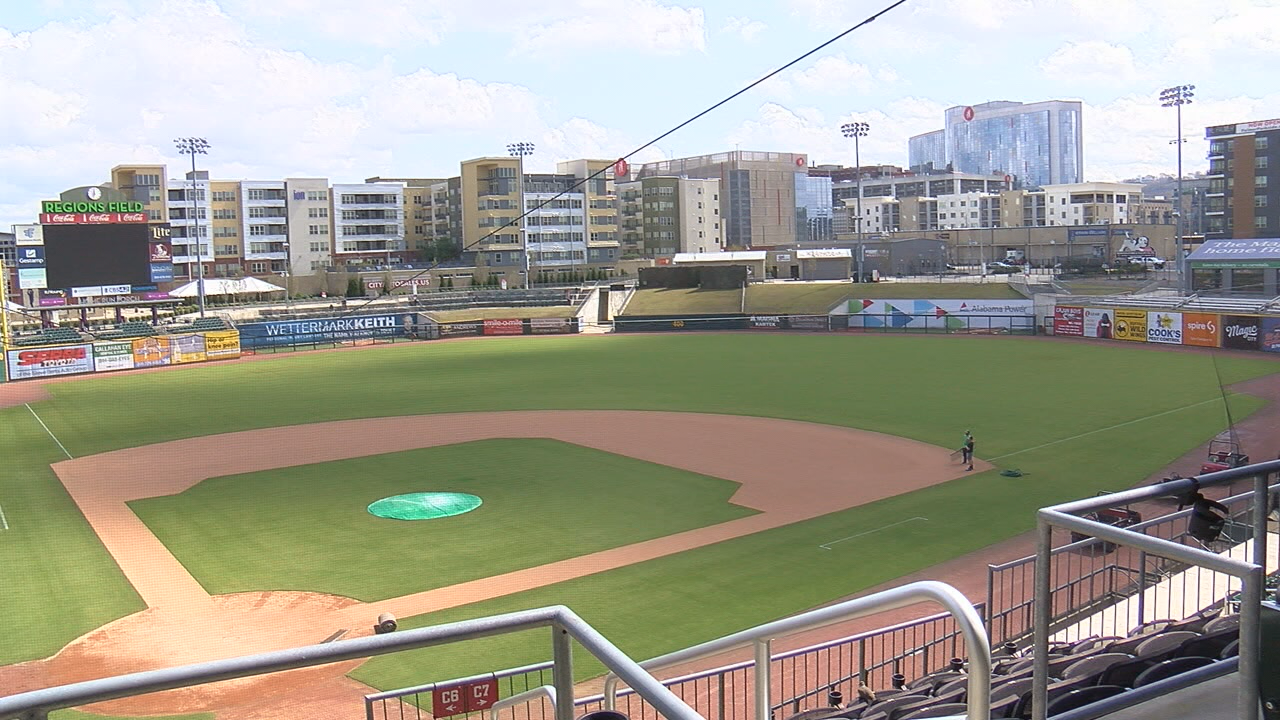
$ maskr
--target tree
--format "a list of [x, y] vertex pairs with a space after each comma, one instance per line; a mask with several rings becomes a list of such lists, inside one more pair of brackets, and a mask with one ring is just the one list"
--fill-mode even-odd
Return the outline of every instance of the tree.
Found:
[[449, 238], [442, 237], [434, 240], [432, 244], [432, 251], [435, 261], [442, 262], [454, 259], [460, 256], [460, 248]]
[[364, 295], [358, 275], [353, 277], [349, 277], [345, 294], [348, 297], [355, 297]]

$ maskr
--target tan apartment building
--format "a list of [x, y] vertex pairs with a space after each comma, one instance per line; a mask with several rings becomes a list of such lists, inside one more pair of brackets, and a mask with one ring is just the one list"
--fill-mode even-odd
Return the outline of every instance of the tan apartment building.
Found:
[[721, 213], [719, 180], [686, 178], [670, 176], [655, 176], [618, 184], [622, 225], [622, 251], [625, 257], [669, 257], [679, 253], [719, 253], [725, 250], [724, 232]]
[[788, 245], [796, 241], [796, 175], [807, 175], [807, 157], [801, 154], [768, 152], [736, 151], [643, 164], [635, 174], [636, 179], [660, 176], [673, 176], [719, 180], [725, 245], [729, 249]]

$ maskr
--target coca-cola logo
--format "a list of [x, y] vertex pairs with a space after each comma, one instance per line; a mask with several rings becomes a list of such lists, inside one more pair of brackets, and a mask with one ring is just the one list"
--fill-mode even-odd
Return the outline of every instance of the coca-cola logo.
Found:
[[1257, 326], [1253, 325], [1242, 326], [1238, 325], [1227, 325], [1224, 329], [1226, 336], [1233, 339], [1243, 339], [1253, 341], [1257, 339], [1258, 335], [1258, 330]]
[[147, 218], [145, 214], [141, 213], [125, 213], [120, 215], [121, 221], [127, 223], [135, 223], [146, 222]]
[[75, 221], [75, 214], [55, 214], [50, 217], [54, 223], [71, 223]]
[[89, 214], [86, 219], [90, 223], [106, 223], [110, 222], [111, 217], [109, 214], [101, 213], [97, 213], [95, 214]]

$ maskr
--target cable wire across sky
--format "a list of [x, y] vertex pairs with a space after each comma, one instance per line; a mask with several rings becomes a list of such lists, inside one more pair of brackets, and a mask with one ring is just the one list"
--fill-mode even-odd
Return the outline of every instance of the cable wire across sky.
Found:
[[[902, 5], [906, 4], [908, 0], [896, 0], [882, 9], [788, 62], [683, 121], [650, 140], [619, 157], [618, 160], [626, 160], [651, 147], [684, 128], [817, 53], [836, 43]], [[460, 251], [465, 252], [485, 242], [507, 228], [516, 227], [532, 212], [540, 209], [569, 193], [573, 192], [606, 173], [611, 167], [606, 166], [582, 179], [532, 208], [521, 207], [520, 215], [493, 229], [477, 240], [461, 247]], [[441, 261], [436, 262], [405, 279], [409, 283], [440, 267]], [[376, 298], [368, 298], [362, 303], [339, 314], [343, 316], [351, 315], [372, 303]], [[522, 252], [528, 253], [527, 238], [523, 238]], [[525, 288], [530, 287], [530, 276], [526, 271]], [[392, 288], [384, 288], [389, 293]]]

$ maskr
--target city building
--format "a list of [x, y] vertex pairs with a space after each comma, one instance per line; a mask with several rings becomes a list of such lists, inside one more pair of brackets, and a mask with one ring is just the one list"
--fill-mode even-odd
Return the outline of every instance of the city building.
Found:
[[1206, 127], [1206, 136], [1209, 141], [1209, 186], [1206, 197], [1206, 218], [1205, 239], [1266, 238], [1280, 237], [1280, 173], [1271, 172], [1280, 166], [1280, 118]]
[[685, 178], [670, 176], [655, 176], [618, 184], [622, 233], [621, 249], [625, 257], [667, 257], [682, 253], [710, 254], [724, 252], [724, 233], [721, 220], [719, 180]]
[[166, 165], [119, 165], [111, 168], [108, 186], [124, 192], [130, 200], [143, 203], [150, 222], [155, 223], [167, 222], [168, 218], [167, 212], [168, 198], [165, 191], [168, 185], [168, 173]]
[[[448, 180], [437, 178], [394, 178], [372, 177], [365, 180], [367, 184], [388, 183], [399, 183], [404, 185], [402, 215], [404, 219], [406, 248], [425, 260], [434, 260], [437, 256], [436, 234], [437, 214], [442, 215], [439, 219], [446, 226], [440, 229], [440, 235], [448, 236], [447, 228], [448, 212], [447, 206], [448, 192]], [[442, 247], [448, 248], [453, 243], [445, 242]], [[436, 208], [437, 199], [442, 207]], [[451, 256], [452, 252], [445, 252], [445, 256]]]
[[914, 170], [951, 170], [982, 175], [1009, 175], [1015, 188], [1037, 188], [1053, 184], [1079, 183], [1083, 180], [1082, 102], [1054, 100], [1027, 104], [1010, 101], [995, 101], [972, 106], [955, 106], [944, 111], [944, 129], [915, 136], [909, 139], [909, 166]]
[[790, 153], [736, 151], [702, 156], [676, 159], [641, 165], [635, 172], [636, 179], [659, 176], [671, 176], [720, 180], [721, 206], [726, 245], [729, 249], [776, 246], [796, 242], [796, 175], [807, 175], [807, 161], [804, 155]]
[[285, 279], [291, 282], [293, 277], [313, 274], [333, 265], [333, 243], [332, 202], [328, 180], [324, 178], [287, 178], [284, 182], [285, 187], [288, 235], [288, 273]]
[[[982, 175], [970, 173], [946, 172], [892, 172], [885, 174], [864, 174], [862, 180], [862, 198], [883, 197], [899, 198], [912, 197], [936, 197], [942, 195], [977, 192], [984, 193], [993, 193], [1012, 188], [1012, 183], [1002, 175]], [[834, 200], [857, 199], [857, 177], [837, 180], [833, 174], [832, 196]]]
[[195, 278], [201, 275], [196, 263], [202, 264], [205, 276], [211, 276], [216, 259], [210, 239], [210, 180], [206, 171], [187, 172], [183, 179], [170, 179], [163, 188], [166, 199], [164, 212], [170, 227], [175, 278]]
[[832, 178], [797, 173], [795, 177], [796, 217], [796, 242], [830, 242], [834, 237], [834, 214]]
[[[1142, 198], [1142, 185], [1127, 183], [1078, 183], [1066, 185], [1051, 185], [1037, 191], [1019, 190], [976, 191], [940, 194], [934, 197], [912, 196], [863, 198], [864, 232], [924, 231], [972, 228], [1066, 226], [1121, 224], [1139, 224], [1170, 225], [1174, 223], [1173, 204], [1167, 200]], [[839, 200], [839, 214], [850, 216], [856, 212], [856, 199]], [[855, 225], [851, 217], [839, 223], [853, 234]]]
[[334, 184], [331, 189], [333, 233], [333, 256], [336, 263], [348, 266], [390, 266], [402, 263], [409, 256], [405, 240], [404, 197], [405, 185], [399, 181], [355, 184]]

